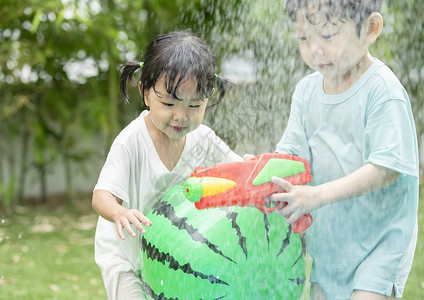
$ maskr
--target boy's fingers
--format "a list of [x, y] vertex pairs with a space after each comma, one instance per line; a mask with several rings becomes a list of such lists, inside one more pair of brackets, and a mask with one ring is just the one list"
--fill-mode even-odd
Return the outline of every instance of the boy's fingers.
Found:
[[287, 217], [285, 218], [289, 218], [293, 212], [292, 208], [289, 208], [291, 207], [287, 205], [285, 206], [281, 209], [278, 211], [280, 215], [283, 215]]
[[[275, 193], [268, 196], [268, 199], [271, 201], [275, 202], [282, 201], [287, 203], [288, 204], [292, 203], [292, 195], [288, 193], [283, 192], [281, 193]], [[286, 207], [286, 205], [283, 206]]]
[[273, 176], [272, 178], [272, 182], [275, 184], [276, 184], [282, 188], [285, 192], [290, 192], [292, 189], [293, 185], [287, 181], [281, 178]]
[[290, 224], [294, 223], [299, 218], [298, 214], [294, 213], [290, 215], [287, 215], [286, 217], [286, 221]]
[[243, 160], [246, 161], [253, 160], [251, 159], [255, 158], [255, 156], [250, 154], [244, 154], [243, 156]]

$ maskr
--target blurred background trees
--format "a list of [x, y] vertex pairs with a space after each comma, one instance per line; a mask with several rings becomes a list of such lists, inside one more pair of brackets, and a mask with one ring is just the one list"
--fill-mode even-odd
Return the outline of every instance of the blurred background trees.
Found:
[[[69, 202], [83, 188], [77, 178], [87, 178], [88, 186], [93, 186], [108, 149], [116, 134], [144, 108], [136, 89], [131, 90], [132, 102], [125, 105], [119, 93], [119, 67], [124, 61], [139, 60], [147, 42], [158, 34], [177, 29], [190, 28], [208, 42], [217, 55], [219, 73], [235, 81], [235, 90], [214, 111], [208, 113], [205, 121], [239, 153], [256, 153], [273, 150], [283, 131], [289, 113], [290, 97], [296, 83], [308, 70], [299, 57], [296, 42], [291, 33], [291, 25], [285, 15], [281, 1], [223, 0], [151, 0], [145, 1], [111, 0], [2, 0], [0, 7], [0, 207], [7, 208], [20, 203], [26, 196], [36, 197], [40, 202], [45, 201], [52, 191], [66, 193]], [[408, 1], [387, 1], [384, 9], [385, 27], [382, 35], [371, 52], [391, 67], [409, 92], [421, 141], [424, 134], [424, 76], [423, 55], [424, 35], [423, 31], [424, 3]], [[58, 191], [56, 180], [64, 182]]]

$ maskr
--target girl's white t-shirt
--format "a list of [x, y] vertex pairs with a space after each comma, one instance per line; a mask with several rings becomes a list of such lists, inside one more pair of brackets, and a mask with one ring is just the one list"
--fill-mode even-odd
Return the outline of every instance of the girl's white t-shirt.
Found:
[[[242, 161], [241, 157], [236, 154], [207, 126], [201, 125], [195, 130], [187, 134], [186, 141], [181, 157], [173, 170], [169, 171], [161, 161], [146, 127], [144, 117], [148, 115], [149, 111], [143, 111], [140, 116], [131, 122], [116, 138], [112, 145], [94, 190], [106, 190], [123, 200], [123, 207], [138, 209], [145, 215], [151, 208], [172, 186], [188, 177], [197, 166], [205, 166], [234, 161]], [[134, 239], [125, 231], [125, 240], [121, 240], [117, 233], [115, 224], [99, 217], [95, 238], [95, 261], [99, 265], [109, 299], [116, 299], [118, 282], [120, 274], [127, 272], [137, 273], [140, 268], [139, 247], [139, 234]], [[160, 226], [160, 224], [154, 224], [151, 226]]]

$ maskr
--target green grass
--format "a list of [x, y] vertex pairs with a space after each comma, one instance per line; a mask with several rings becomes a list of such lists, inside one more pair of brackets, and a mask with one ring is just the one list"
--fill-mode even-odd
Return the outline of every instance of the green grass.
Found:
[[[14, 215], [0, 218], [0, 299], [107, 299], [99, 270], [94, 261], [94, 233], [97, 218], [90, 206], [85, 204], [79, 208], [51, 207], [42, 206], [32, 207], [20, 207]], [[90, 204], [90, 200], [87, 196], [84, 200]]]
[[[19, 207], [14, 214], [6, 216], [0, 215], [0, 299], [4, 300], [19, 299], [58, 299], [62, 300], [71, 299], [107, 299], [99, 270], [94, 261], [94, 234], [97, 217], [91, 208], [89, 195], [85, 197], [72, 208], [67, 208], [63, 206], [50, 206]], [[419, 237], [413, 266], [406, 287], [403, 299], [410, 300], [424, 299], [424, 189], [422, 185], [419, 213]], [[306, 289], [304, 300], [308, 299]]]
[[413, 300], [424, 299], [424, 185], [420, 185], [420, 195], [418, 215], [418, 238], [416, 250], [411, 272], [410, 272], [407, 283], [405, 288], [404, 295], [403, 299], [409, 300]]

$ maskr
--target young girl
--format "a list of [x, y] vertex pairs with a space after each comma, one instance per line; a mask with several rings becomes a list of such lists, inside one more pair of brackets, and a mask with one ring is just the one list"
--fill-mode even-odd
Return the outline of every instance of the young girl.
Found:
[[95, 259], [100, 268], [109, 299], [145, 299], [139, 275], [140, 263], [138, 248], [139, 232], [143, 234], [148, 226], [162, 226], [158, 224], [153, 224], [143, 215], [177, 182], [188, 177], [196, 166], [242, 160], [207, 126], [201, 125], [208, 102], [214, 93], [214, 86], [219, 88], [217, 103], [222, 99], [228, 84], [215, 75], [215, 57], [206, 43], [201, 39], [185, 31], [177, 31], [159, 36], [148, 45], [144, 57], [144, 63], [126, 63], [121, 77], [121, 92], [128, 99], [126, 88], [127, 79], [133, 80], [133, 73], [142, 66], [141, 76], [138, 82], [139, 91], [150, 111], [144, 111], [119, 134], [112, 145], [106, 161], [94, 190], [92, 203], [95, 210], [100, 214], [95, 237]]
[[312, 211], [314, 223], [306, 232], [307, 248], [313, 260], [311, 275], [311, 299], [388, 299], [401, 298], [411, 266], [417, 239], [418, 177], [418, 151], [416, 134], [410, 102], [406, 91], [391, 70], [380, 61], [369, 54], [369, 47], [378, 37], [382, 31], [381, 0], [287, 0], [286, 8], [294, 24], [301, 55], [306, 64], [316, 72], [302, 79], [298, 84], [293, 95], [290, 117], [283, 136], [277, 147], [278, 152], [296, 154], [310, 160], [313, 180], [310, 186], [293, 186], [282, 179], [274, 178], [274, 182], [280, 185], [286, 192], [270, 196], [277, 201], [285, 200], [289, 203], [282, 211], [291, 223], [305, 213]]

